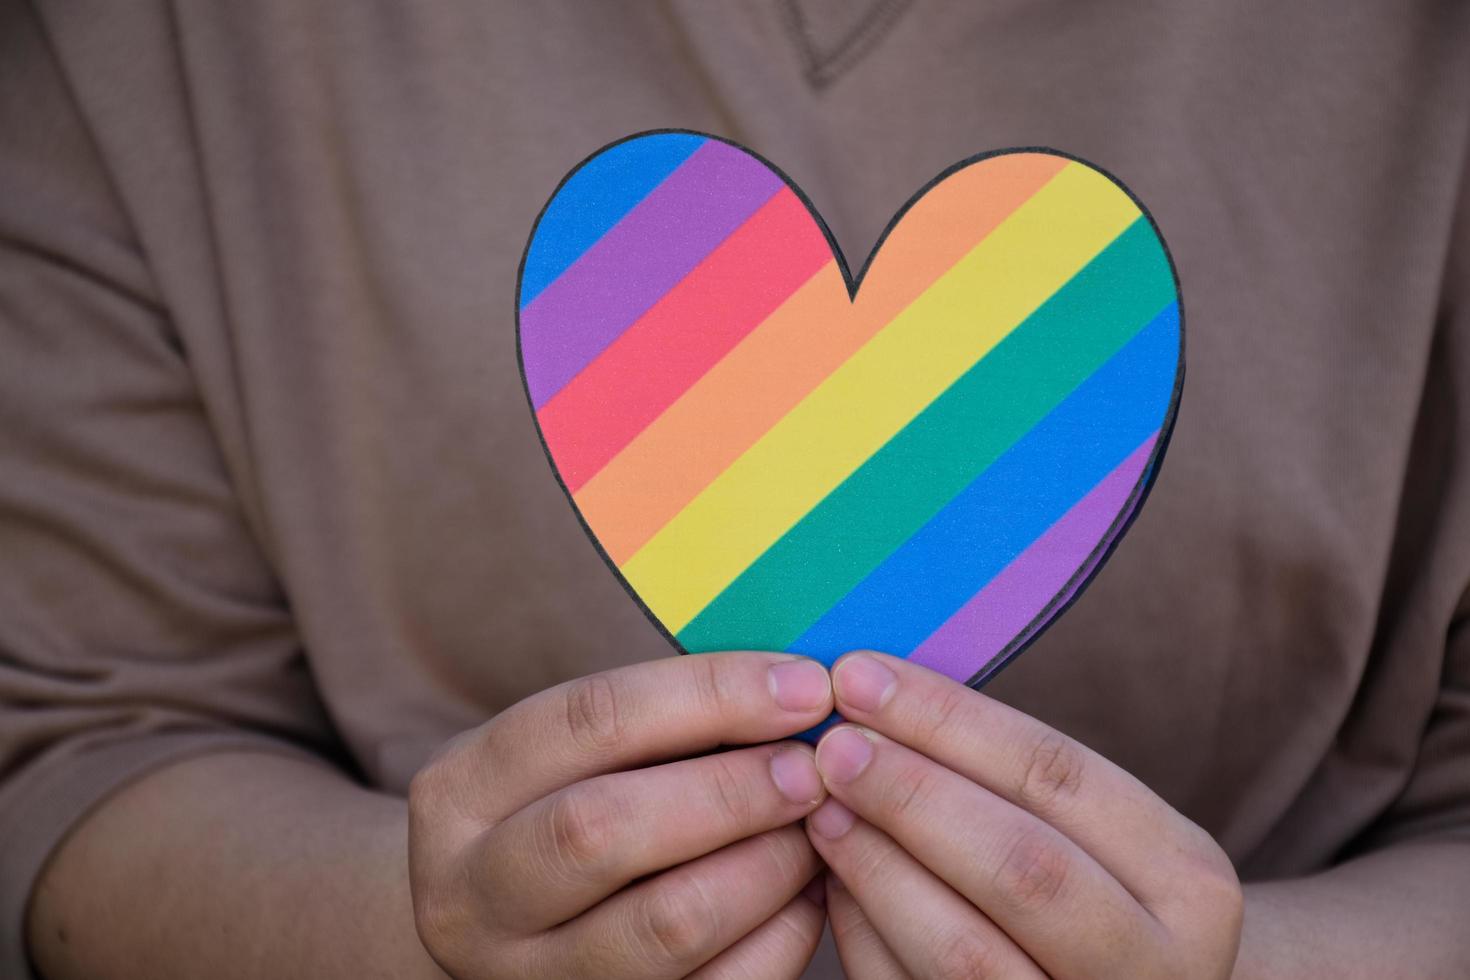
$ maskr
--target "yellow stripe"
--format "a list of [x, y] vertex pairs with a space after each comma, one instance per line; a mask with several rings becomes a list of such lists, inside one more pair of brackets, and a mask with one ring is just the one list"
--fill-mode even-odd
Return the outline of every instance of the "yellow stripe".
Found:
[[1138, 208], [1115, 184], [1089, 167], [1069, 164], [755, 443], [620, 567], [623, 575], [668, 630], [678, 632], [754, 560], [1139, 216]]

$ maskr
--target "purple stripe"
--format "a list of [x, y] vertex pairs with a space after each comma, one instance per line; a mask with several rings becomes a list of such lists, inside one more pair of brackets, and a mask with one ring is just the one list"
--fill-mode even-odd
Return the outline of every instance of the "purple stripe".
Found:
[[1156, 432], [1133, 452], [911, 653], [908, 659], [961, 681], [967, 681], [1029, 628], [1043, 608], [1059, 597], [1056, 609], [1068, 600], [1086, 576], [1113, 524], [1127, 504], [1145, 469], [1157, 437]]
[[521, 311], [520, 324], [525, 371], [534, 406], [541, 407], [783, 186], [781, 179], [757, 160], [729, 144], [710, 139]]

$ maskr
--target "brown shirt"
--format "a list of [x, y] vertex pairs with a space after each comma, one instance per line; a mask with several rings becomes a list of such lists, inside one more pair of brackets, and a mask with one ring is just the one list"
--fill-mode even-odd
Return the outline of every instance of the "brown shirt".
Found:
[[23, 906], [42, 861], [79, 817], [124, 782], [183, 755], [248, 744], [330, 754], [370, 783], [398, 792], [439, 742], [554, 681], [669, 653], [587, 542], [544, 461], [517, 375], [512, 313], [517, 264], [534, 216], [567, 168], [604, 143], [637, 130], [676, 125], [733, 137], [778, 163], [809, 193], [856, 266], [900, 203], [949, 163], [990, 147], [1048, 144], [1117, 172], [1150, 205], [1178, 262], [1188, 312], [1189, 378], [1168, 462], [1145, 512], [1088, 594], [988, 690], [1111, 756], [1220, 838], [1247, 878], [1311, 873], [1357, 850], [1470, 830], [1470, 322], [1470, 4], [1058, 3], [900, 0], [632, 4], [447, 2], [430, 4], [70, 2], [34, 11], [15, 0], [0, 5], [0, 974], [23, 973]]

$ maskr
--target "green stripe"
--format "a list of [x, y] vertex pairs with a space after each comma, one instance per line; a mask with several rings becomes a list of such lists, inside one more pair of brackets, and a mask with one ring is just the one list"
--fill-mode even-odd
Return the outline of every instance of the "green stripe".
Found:
[[1151, 224], [1139, 218], [756, 560], [677, 634], [680, 644], [691, 653], [717, 649], [785, 649], [1142, 328], [1174, 295], [1173, 277]]

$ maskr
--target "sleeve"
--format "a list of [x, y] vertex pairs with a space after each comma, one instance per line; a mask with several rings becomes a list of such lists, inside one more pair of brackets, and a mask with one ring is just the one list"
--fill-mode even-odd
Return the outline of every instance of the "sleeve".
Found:
[[189, 371], [188, 359], [156, 297], [146, 262], [46, 40], [25, 4], [0, 4], [0, 976], [29, 976], [23, 936], [27, 900], [48, 856], [74, 825], [111, 792], [160, 766], [197, 753], [246, 748], [342, 757], [308, 672], [288, 605], [236, 498]]
[[1429, 712], [1408, 781], [1398, 798], [1350, 851], [1350, 855], [1402, 842], [1453, 839], [1470, 844], [1470, 161], [1464, 162], [1444, 273], [1434, 342], [1429, 361], [1423, 407], [1406, 485], [1402, 526], [1416, 528], [1414, 553], [1403, 555], [1402, 588], [1426, 590], [1428, 597], [1411, 623], [1401, 625], [1442, 651], [1438, 691]]
[[1450, 631], [1440, 692], [1422, 742], [1414, 771], [1407, 786], [1372, 839], [1378, 847], [1405, 840], [1454, 839], [1470, 845], [1470, 598], [1466, 598]]

